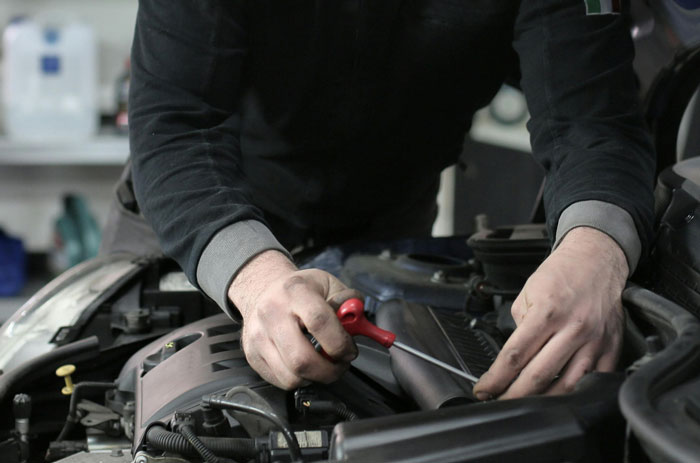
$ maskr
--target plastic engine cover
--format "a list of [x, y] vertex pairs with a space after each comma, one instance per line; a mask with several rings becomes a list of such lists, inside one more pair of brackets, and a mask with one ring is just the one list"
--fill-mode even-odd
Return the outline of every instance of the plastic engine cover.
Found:
[[689, 310], [700, 318], [700, 158], [693, 158], [677, 164], [661, 173], [656, 191], [656, 206], [660, 224], [655, 246], [651, 253], [654, 264], [656, 291]]
[[174, 411], [186, 409], [198, 405], [203, 395], [224, 391], [238, 385], [254, 385], [264, 382], [248, 364], [240, 345], [240, 325], [231, 321], [225, 314], [207, 318], [181, 328], [157, 340], [138, 351], [123, 368], [118, 379], [119, 393], [131, 393], [135, 395], [135, 419], [134, 442], [139, 443], [147, 426], [156, 421], [167, 420]]

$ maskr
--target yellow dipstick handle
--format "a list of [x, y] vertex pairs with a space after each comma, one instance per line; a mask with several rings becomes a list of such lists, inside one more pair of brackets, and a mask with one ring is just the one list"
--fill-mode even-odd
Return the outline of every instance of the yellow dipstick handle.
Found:
[[65, 381], [65, 387], [63, 387], [61, 391], [63, 395], [71, 395], [74, 389], [74, 387], [71, 376], [75, 372], [76, 368], [73, 364], [68, 364], [60, 367], [56, 370], [55, 374], [59, 377], [63, 377]]

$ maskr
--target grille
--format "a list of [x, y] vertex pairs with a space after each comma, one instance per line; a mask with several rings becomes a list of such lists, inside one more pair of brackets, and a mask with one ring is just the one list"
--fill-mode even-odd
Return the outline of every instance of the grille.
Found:
[[231, 334], [239, 331], [242, 325], [236, 324], [227, 324], [223, 325], [214, 327], [207, 329], [207, 333], [209, 337], [217, 336], [227, 334]]
[[228, 341], [216, 343], [209, 346], [211, 354], [214, 354], [222, 352], [227, 352], [240, 350], [240, 340], [232, 340]]
[[469, 318], [463, 315], [452, 312], [434, 310], [433, 313], [436, 319], [455, 348], [459, 356], [472, 374], [479, 376], [486, 372], [495, 359], [498, 353], [495, 342], [486, 334], [479, 330], [474, 330], [469, 327]]
[[216, 372], [224, 370], [237, 369], [248, 366], [247, 360], [244, 357], [228, 359], [212, 363], [211, 365], [212, 371]]

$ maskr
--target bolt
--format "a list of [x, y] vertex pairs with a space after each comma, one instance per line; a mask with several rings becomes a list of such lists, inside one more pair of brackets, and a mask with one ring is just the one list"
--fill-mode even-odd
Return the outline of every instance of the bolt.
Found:
[[695, 216], [694, 213], [689, 213], [685, 218], [685, 222], [688, 223], [689, 223], [693, 220]]
[[151, 322], [149, 310], [141, 309], [135, 309], [137, 310], [132, 310], [124, 314], [124, 319], [128, 333], [142, 333], [147, 332], [150, 328]]
[[648, 354], [655, 354], [661, 351], [664, 347], [661, 339], [658, 335], [650, 335], [645, 338]]
[[63, 395], [71, 395], [74, 389], [71, 375], [75, 372], [76, 368], [73, 364], [68, 364], [60, 367], [56, 370], [55, 374], [59, 377], [63, 377], [65, 382], [65, 387], [63, 387], [61, 391]]
[[31, 414], [32, 402], [31, 397], [25, 394], [16, 394], [13, 399], [13, 413], [16, 419], [28, 419]]

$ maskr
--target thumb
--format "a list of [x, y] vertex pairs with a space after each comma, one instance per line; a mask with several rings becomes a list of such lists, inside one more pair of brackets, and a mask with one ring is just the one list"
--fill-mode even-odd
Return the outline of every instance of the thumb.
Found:
[[362, 299], [364, 296], [359, 291], [349, 288], [338, 279], [330, 274], [326, 274], [328, 279], [326, 301], [335, 311], [347, 300], [353, 298], [358, 298]]

